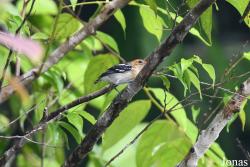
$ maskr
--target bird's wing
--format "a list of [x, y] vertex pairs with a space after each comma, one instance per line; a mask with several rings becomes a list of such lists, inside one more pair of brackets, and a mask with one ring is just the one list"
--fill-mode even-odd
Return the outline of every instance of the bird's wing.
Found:
[[100, 78], [101, 78], [108, 75], [116, 73], [123, 73], [129, 71], [131, 71], [132, 67], [131, 65], [125, 64], [117, 64], [119, 65], [115, 65], [107, 70], [107, 71], [102, 74], [101, 74]]
[[108, 69], [107, 70], [106, 72], [102, 73], [99, 77], [95, 82], [96, 83], [100, 81], [103, 77], [113, 74], [122, 73], [124, 73], [131, 70], [132, 68], [132, 66], [128, 64], [117, 64], [119, 65], [115, 65]]

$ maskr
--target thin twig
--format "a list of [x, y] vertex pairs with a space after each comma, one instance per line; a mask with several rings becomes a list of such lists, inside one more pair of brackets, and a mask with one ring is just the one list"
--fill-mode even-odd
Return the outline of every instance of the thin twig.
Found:
[[[42, 119], [38, 125], [31, 130], [26, 132], [25, 131], [25, 136], [28, 137], [34, 134], [43, 129], [51, 122], [62, 117], [63, 116], [62, 114], [68, 110], [72, 108], [85, 102], [89, 101], [102, 95], [110, 91], [114, 88], [114, 85], [110, 85], [108, 86], [107, 86], [102, 89], [92, 93], [85, 96], [83, 96], [59, 108], [53, 112], [52, 112], [46, 117]], [[28, 141], [30, 141], [26, 139], [22, 137], [24, 136], [17, 136], [13, 137], [13, 136], [8, 138], [7, 136], [2, 136], [3, 138], [10, 139], [16, 138], [19, 139], [16, 143], [12, 145], [12, 147], [7, 150], [0, 158], [0, 166], [6, 163], [11, 157], [13, 155], [21, 149], [24, 144]], [[1, 135], [0, 137], [1, 139]]]
[[[42, 145], [41, 152], [41, 167], [44, 167], [44, 161], [46, 150], [46, 149], [45, 145]], [[45, 127], [42, 131], [42, 143], [45, 143], [46, 137], [45, 133], [46, 135], [46, 129]]]
[[26, 115], [27, 115], [31, 112], [33, 111], [42, 104], [45, 100], [42, 100], [39, 104], [35, 105], [29, 109], [29, 110], [24, 112], [21, 114], [16, 118], [10, 122], [6, 125], [0, 128], [0, 131], [4, 129], [9, 128], [12, 124], [16, 123], [19, 119]]
[[[133, 139], [127, 144], [116, 154], [103, 166], [106, 167], [109, 165], [124, 152], [129, 146], [133, 145], [136, 141], [150, 126], [157, 120], [166, 114], [167, 114], [167, 112], [172, 110], [173, 109], [178, 105], [180, 104], [178, 103], [176, 104], [168, 110], [166, 110], [166, 93], [165, 93], [164, 100], [164, 112], [163, 112], [156, 117], [147, 124]], [[165, 92], [165, 89], [164, 91]]]
[[[41, 73], [45, 72], [49, 69], [55, 64], [59, 62], [65, 55], [67, 53], [76, 47], [83, 40], [89, 36], [95, 34], [96, 30], [108, 19], [111, 17], [116, 10], [121, 8], [127, 4], [131, 0], [115, 0], [108, 3], [107, 3], [96, 17], [92, 19], [87, 23], [86, 23], [84, 27], [74, 34], [63, 43], [50, 54], [48, 60], [42, 65], [43, 67]], [[39, 71], [40, 67], [41, 66], [34, 68], [24, 74], [19, 78], [20, 84], [27, 85], [38, 77], [37, 72]], [[14, 93], [15, 89], [13, 86], [9, 85], [5, 87], [4, 88], [0, 93], [0, 103], [4, 102], [5, 100], [9, 98], [10, 95]]]
[[[168, 110], [167, 109], [167, 104], [170, 102], [167, 102], [167, 96], [165, 88], [164, 90], [163, 88], [164, 92], [164, 98], [163, 102], [164, 102], [163, 112], [156, 117], [147, 124], [133, 139], [127, 144], [116, 154], [103, 166], [106, 167], [109, 165], [123, 153], [124, 153], [125, 150], [128, 149], [129, 146], [133, 145], [140, 136], [156, 121], [163, 116], [171, 112], [181, 109], [181, 108], [174, 109], [178, 106], [178, 105], [192, 97], [192, 95], [187, 97], [181, 101], [176, 103], [175, 105]], [[183, 105], [182, 109], [183, 108], [189, 105], [194, 104], [194, 103], [195, 102], [184, 105]]]
[[63, 4], [63, 0], [59, 0], [59, 10], [54, 20], [54, 25], [53, 23], [52, 31], [50, 37], [48, 41], [47, 47], [45, 53], [45, 55], [42, 61], [42, 63], [37, 72], [36, 73], [36, 77], [38, 77], [41, 73], [45, 64], [45, 63], [48, 58], [49, 54], [50, 46], [54, 40], [56, 36], [55, 37], [56, 33], [56, 29], [58, 24], [59, 18], [63, 8], [62, 9]]
[[[217, 114], [214, 118], [210, 123], [207, 128], [201, 131], [196, 142], [190, 151], [182, 161], [176, 166], [181, 167], [192, 167], [197, 166], [198, 161], [205, 153], [213, 143], [219, 136], [220, 133], [227, 124], [230, 119], [232, 118], [234, 113], [240, 110], [242, 103], [246, 98], [246, 97], [250, 95], [250, 78], [248, 78], [242, 85], [237, 94], [234, 94], [234, 95], [224, 108], [224, 109], [217, 113]], [[243, 96], [239, 96], [238, 94], [240, 94], [245, 95]]]
[[118, 58], [122, 63], [126, 63], [126, 60], [122, 57], [118, 54], [120, 53], [118, 53], [111, 48], [106, 44], [99, 38], [96, 36], [94, 37], [99, 40], [104, 47], [111, 53], [117, 57], [118, 57]]
[[178, 44], [182, 42], [192, 27], [197, 21], [203, 12], [211, 6], [216, 0], [200, 0], [194, 8], [190, 10], [180, 23], [176, 26], [166, 40], [153, 52], [146, 59], [147, 63], [139, 73], [134, 81], [128, 84], [128, 87], [123, 90], [112, 102], [108, 108], [99, 118], [94, 125], [86, 135], [82, 142], [76, 148], [65, 161], [63, 166], [68, 167], [77, 166], [88, 154], [101, 137], [104, 132], [112, 123], [116, 119], [120, 113], [128, 104], [137, 93], [142, 89], [148, 78], [152, 75], [153, 71], [157, 68], [164, 58], [170, 55], [173, 50]]
[[103, 166], [105, 167], [109, 166], [112, 162], [120, 156], [129, 146], [133, 145], [140, 136], [150, 127], [153, 123], [164, 115], [162, 112], [161, 114], [160, 114], [148, 123], [134, 138], [127, 144], [116, 154]]
[[45, 143], [38, 142], [30, 139], [30, 138], [27, 137], [27, 135], [21, 136], [17, 135], [15, 136], [0, 136], [1, 139], [24, 139], [32, 143], [40, 145], [43, 145], [47, 147], [56, 148], [60, 147], [63, 148], [63, 146], [59, 146], [49, 145]]
[[[229, 89], [224, 88], [220, 86], [218, 86], [223, 84], [226, 82], [220, 83], [218, 83], [214, 85], [212, 84], [201, 81], [200, 84], [209, 86], [213, 86], [223, 91], [228, 93], [233, 94], [237, 93], [238, 92], [234, 92]], [[177, 79], [177, 77], [169, 74], [164, 74], [164, 75], [169, 77], [172, 78]], [[240, 95], [240, 94], [238, 95], [243, 96], [245, 95]], [[211, 95], [214, 96], [215, 98], [215, 95]]]
[[240, 138], [236, 138], [236, 140], [238, 144], [237, 146], [240, 148], [244, 155], [247, 159], [250, 163], [250, 154], [243, 146], [240, 140], [238, 139]]
[[[184, 5], [185, 5], [186, 1], [187, 0], [182, 0], [182, 4], [181, 2], [180, 6], [177, 7], [177, 10], [175, 10], [175, 14], [174, 23], [173, 24], [172, 29], [176, 26], [177, 20], [177, 19], [179, 16], [179, 12]], [[169, 2], [169, 4], [170, 4], [170, 3]]]

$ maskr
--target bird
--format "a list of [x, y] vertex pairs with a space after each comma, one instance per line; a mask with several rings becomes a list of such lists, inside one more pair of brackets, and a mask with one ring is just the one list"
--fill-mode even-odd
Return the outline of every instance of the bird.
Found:
[[128, 83], [134, 80], [139, 72], [140, 72], [147, 62], [145, 60], [141, 59], [136, 59], [132, 61], [124, 64], [119, 64], [115, 65], [108, 69], [107, 70], [107, 71], [101, 74], [95, 82], [95, 84], [101, 81], [107, 82], [111, 84], [118, 85]]

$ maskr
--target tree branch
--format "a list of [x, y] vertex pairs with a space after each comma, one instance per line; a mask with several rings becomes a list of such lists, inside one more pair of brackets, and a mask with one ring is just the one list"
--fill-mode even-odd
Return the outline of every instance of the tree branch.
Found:
[[114, 88], [114, 85], [109, 85], [100, 90], [85, 96], [83, 96], [63, 106], [51, 113], [47, 116], [42, 119], [38, 125], [31, 130], [26, 132], [24, 136], [12, 137], [18, 140], [0, 157], [0, 167], [5, 165], [9, 159], [17, 153], [23, 146], [27, 141], [27, 137], [28, 138], [35, 133], [41, 130], [45, 127], [51, 122], [62, 117], [62, 113], [78, 105], [91, 100], [100, 96], [110, 91]]
[[[94, 19], [89, 21], [84, 27], [72, 36], [51, 53], [48, 59], [45, 63], [38, 67], [31, 70], [24, 74], [19, 78], [20, 82], [20, 84], [26, 85], [38, 77], [38, 75], [45, 72], [51, 67], [62, 59], [66, 53], [73, 49], [83, 40], [90, 35], [94, 34], [97, 29], [109, 18], [111, 17], [116, 10], [121, 8], [127, 4], [130, 0], [113, 0], [115, 1], [111, 1], [105, 5], [99, 14]], [[0, 93], [0, 103], [4, 102], [10, 95], [14, 93], [15, 89], [15, 88], [10, 85], [4, 87]], [[41, 67], [43, 67], [42, 70], [41, 69], [40, 71]], [[39, 70], [39, 74], [38, 73]]]
[[217, 0], [202, 0], [191, 10], [190, 10], [179, 25], [175, 27], [169, 37], [161, 44], [159, 48], [152, 53], [147, 59], [147, 63], [134, 81], [128, 85], [129, 86], [120, 93], [114, 100], [105, 113], [98, 119], [96, 123], [92, 128], [87, 134], [84, 139], [81, 143], [71, 154], [65, 162], [63, 166], [67, 167], [70, 166], [70, 167], [75, 166], [80, 163], [81, 160], [85, 158], [92, 149], [95, 143], [99, 140], [101, 136], [119, 114], [128, 104], [138, 91], [142, 88], [146, 81], [150, 76], [156, 68], [163, 60], [166, 57], [170, 55], [170, 54], [177, 44], [181, 43], [191, 28], [197, 21], [201, 14]]
[[250, 77], [248, 80], [243, 83], [239, 91], [235, 93], [231, 100], [229, 102], [224, 108], [224, 109], [219, 112], [212, 121], [206, 129], [201, 131], [201, 133], [199, 136], [197, 141], [192, 148], [189, 153], [185, 158], [177, 167], [196, 167], [199, 159], [202, 157], [207, 150], [214, 142], [219, 136], [219, 135], [222, 130], [233, 116], [233, 112], [234, 113], [240, 110], [240, 107], [242, 103], [250, 94]]

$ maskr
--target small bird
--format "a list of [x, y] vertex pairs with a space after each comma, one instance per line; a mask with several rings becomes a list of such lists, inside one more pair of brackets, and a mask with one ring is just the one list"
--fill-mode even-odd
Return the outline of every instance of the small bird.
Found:
[[115, 65], [107, 70], [107, 71], [101, 74], [100, 77], [94, 82], [96, 83], [100, 81], [105, 81], [111, 83], [115, 85], [119, 85], [121, 84], [128, 83], [134, 80], [139, 72], [140, 72], [146, 63], [146, 61], [142, 59], [136, 59], [132, 61], [125, 64], [121, 64]]

